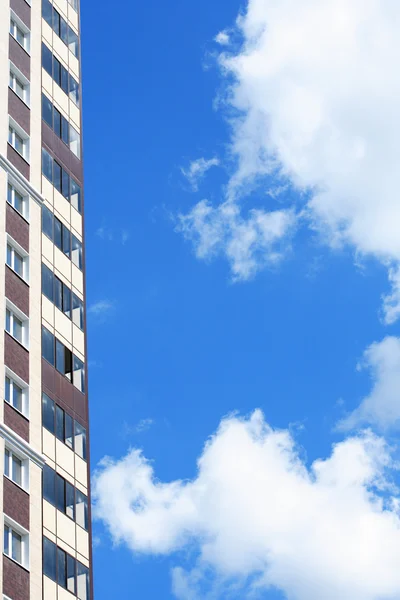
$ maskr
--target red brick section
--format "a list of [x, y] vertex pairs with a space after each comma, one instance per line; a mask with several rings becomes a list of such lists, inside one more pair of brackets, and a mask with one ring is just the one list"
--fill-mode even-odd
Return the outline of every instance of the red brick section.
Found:
[[10, 5], [11, 8], [20, 19], [26, 24], [29, 29], [31, 28], [31, 10], [29, 4], [24, 0], [11, 0]]
[[11, 406], [8, 402], [4, 402], [4, 423], [26, 441], [29, 442], [29, 421], [20, 413]]
[[5, 297], [15, 304], [25, 315], [29, 316], [29, 286], [16, 274], [6, 265], [5, 280]]
[[20, 99], [18, 95], [14, 93], [14, 91], [9, 88], [8, 93], [8, 107], [9, 115], [24, 129], [27, 134], [30, 134], [30, 110], [26, 104]]
[[4, 482], [4, 493], [3, 491], [4, 504], [3, 509], [5, 514], [9, 516], [26, 529], [29, 530], [29, 495], [17, 485], [12, 482], [11, 480], [4, 476], [3, 480]]
[[28, 181], [30, 178], [30, 166], [19, 153], [15, 151], [13, 147], [7, 144], [7, 158], [20, 172]]
[[19, 565], [7, 557], [3, 555], [3, 593], [13, 600], [30, 600], [30, 589], [29, 572]]
[[30, 56], [14, 38], [13, 36], [9, 35], [9, 58], [14, 65], [30, 80]]
[[5, 331], [5, 355], [4, 357], [5, 363], [9, 368], [26, 382], [29, 383], [29, 352]]
[[21, 215], [8, 203], [6, 205], [6, 230], [13, 239], [23, 248], [29, 253], [29, 225]]

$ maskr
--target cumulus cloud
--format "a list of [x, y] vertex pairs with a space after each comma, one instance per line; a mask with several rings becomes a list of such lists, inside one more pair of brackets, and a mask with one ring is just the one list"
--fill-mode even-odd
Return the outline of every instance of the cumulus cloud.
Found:
[[208, 160], [202, 157], [198, 159], [191, 162], [188, 168], [181, 167], [181, 172], [190, 184], [193, 191], [198, 191], [198, 187], [200, 182], [204, 177], [207, 172], [213, 167], [219, 166], [220, 162], [218, 158], [216, 157]]
[[[182, 600], [211, 597], [225, 597], [223, 590], [232, 585], [240, 597], [264, 597], [265, 590], [275, 586], [292, 600], [392, 600], [400, 598], [400, 536], [399, 497], [390, 480], [394, 463], [384, 440], [370, 432], [349, 438], [333, 446], [329, 456], [307, 465], [302, 450], [298, 448], [290, 432], [273, 430], [265, 421], [263, 414], [257, 410], [246, 420], [233, 415], [223, 420], [217, 432], [207, 443], [198, 461], [197, 476], [191, 481], [178, 480], [167, 483], [158, 480], [152, 464], [136, 448], [120, 461], [106, 459], [94, 478], [95, 514], [104, 521], [116, 543], [125, 543], [135, 554], [174, 555], [177, 565], [173, 573], [173, 591]], [[188, 550], [197, 558], [188, 568], [184, 560]], [[211, 582], [215, 583], [214, 595], [205, 591]]]
[[253, 209], [248, 214], [243, 216], [240, 207], [235, 203], [229, 201], [215, 208], [204, 199], [187, 215], [180, 215], [177, 228], [188, 239], [193, 241], [196, 253], [199, 258], [207, 259], [217, 254], [224, 254], [231, 267], [233, 281], [248, 279], [253, 276], [264, 266], [277, 264], [281, 260], [288, 248], [291, 234], [295, 230], [296, 220], [293, 210], [278, 210], [271, 212]]
[[389, 336], [382, 341], [374, 343], [365, 351], [363, 359], [359, 366], [360, 369], [368, 369], [371, 373], [373, 385], [371, 392], [351, 414], [339, 423], [338, 430], [349, 430], [362, 425], [371, 424], [383, 429], [399, 427], [400, 423], [400, 338]]
[[[231, 154], [236, 160], [236, 167], [228, 187], [228, 197], [238, 201], [256, 182], [261, 185], [264, 176], [277, 175], [280, 183], [286, 179], [296, 190], [308, 192], [303, 214], [310, 226], [322, 231], [328, 245], [348, 244], [359, 254], [375, 257], [390, 269], [398, 269], [400, 259], [398, 162], [400, 131], [400, 72], [396, 64], [400, 51], [400, 4], [395, 0], [279, 0], [248, 0], [247, 9], [237, 22], [237, 33], [243, 38], [239, 50], [220, 53], [219, 64], [227, 85], [226, 100], [218, 105], [227, 108], [232, 129]], [[388, 323], [400, 315], [398, 286], [383, 308], [389, 312], [385, 317]]]
[[226, 30], [219, 32], [217, 35], [214, 39], [215, 42], [223, 46], [225, 46], [229, 44], [230, 42], [230, 37], [227, 31]]
[[88, 313], [93, 315], [97, 317], [103, 317], [108, 314], [114, 310], [114, 303], [108, 300], [101, 300], [97, 302], [92, 304], [88, 308]]

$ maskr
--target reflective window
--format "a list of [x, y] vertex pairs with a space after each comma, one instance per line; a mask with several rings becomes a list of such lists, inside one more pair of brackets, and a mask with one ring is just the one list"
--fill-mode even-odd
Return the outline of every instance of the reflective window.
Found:
[[54, 336], [44, 327], [42, 327], [42, 355], [50, 364], [54, 366], [55, 362], [55, 351]]
[[42, 422], [44, 427], [49, 431], [54, 434], [55, 432], [55, 405], [54, 401], [49, 398], [44, 392], [42, 398]]

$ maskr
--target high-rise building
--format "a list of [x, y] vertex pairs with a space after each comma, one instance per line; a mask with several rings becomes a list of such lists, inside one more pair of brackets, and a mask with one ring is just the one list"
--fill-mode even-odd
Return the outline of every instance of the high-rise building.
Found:
[[82, 145], [81, 122], [81, 74], [78, 0], [1, 0], [0, 7], [0, 322], [3, 330], [0, 337], [0, 464], [3, 471], [0, 477], [0, 527], [3, 531], [3, 553], [0, 570], [0, 597], [4, 600], [45, 600], [92, 599], [90, 501], [88, 439], [88, 397], [85, 366], [87, 361], [86, 336]]

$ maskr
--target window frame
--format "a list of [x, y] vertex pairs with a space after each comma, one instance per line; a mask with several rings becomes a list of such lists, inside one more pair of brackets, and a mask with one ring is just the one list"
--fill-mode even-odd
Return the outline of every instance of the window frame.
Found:
[[[7, 203], [20, 215], [29, 223], [29, 194], [26, 193], [21, 186], [19, 186], [9, 175], [7, 182]], [[22, 213], [17, 207], [15, 201], [15, 195], [16, 193], [20, 195], [22, 199]], [[9, 193], [11, 188], [11, 200], [10, 202]]]
[[[49, 395], [42, 391], [42, 422], [45, 429], [71, 450], [79, 457], [87, 463], [87, 429], [54, 401]], [[66, 440], [66, 427], [65, 425], [67, 416], [72, 420], [73, 430], [73, 436], [72, 447]], [[57, 410], [62, 411], [63, 415], [63, 431], [62, 440], [57, 433]], [[47, 425], [49, 420], [48, 416], [44, 419], [45, 411], [45, 406], [48, 401], [51, 407], [50, 411], [52, 419], [52, 425], [50, 424], [51, 429]], [[77, 440], [78, 436], [82, 436], [82, 440], [78, 444]], [[82, 446], [82, 452], [78, 451]]]
[[[30, 165], [30, 137], [26, 131], [9, 115], [8, 132], [8, 136], [7, 140], [9, 145]], [[16, 146], [16, 140], [17, 135], [21, 139], [22, 147], [22, 152], [19, 151]]]
[[[3, 554], [11, 560], [24, 568], [29, 571], [29, 532], [23, 527], [18, 523], [8, 516], [4, 514], [4, 525]], [[12, 557], [12, 534], [13, 532], [21, 537], [21, 562]], [[9, 550], [11, 550], [11, 554], [6, 552], [5, 543], [5, 532], [6, 526], [8, 529], [8, 542]]]
[[[30, 82], [24, 74], [9, 60], [9, 88], [12, 89], [15, 94], [30, 108]], [[22, 85], [24, 90], [23, 97], [20, 96], [15, 88], [14, 83], [18, 79]], [[11, 77], [13, 80], [13, 85], [10, 84]]]
[[[8, 299], [6, 299], [6, 309], [5, 330], [12, 338], [28, 350], [29, 350], [29, 317], [26, 315]], [[13, 329], [15, 319], [21, 322], [21, 340], [14, 336]], [[7, 330], [7, 311], [10, 315], [10, 331]]]
[[[12, 390], [15, 384], [22, 390], [22, 411], [14, 405], [12, 401], [9, 402], [5, 397], [4, 401], [29, 420], [29, 384], [13, 372], [9, 367], [5, 366], [4, 379], [8, 378], [11, 383], [10, 389]], [[5, 392], [3, 396], [6, 396]]]
[[[16, 485], [29, 494], [29, 458], [16, 451], [14, 447], [6, 441], [4, 449], [4, 467], [6, 462], [6, 451], [8, 451], [9, 455], [8, 459], [9, 463], [9, 471], [11, 471], [11, 476], [6, 474], [6, 470], [4, 469], [4, 476], [11, 481]], [[12, 477], [12, 461], [13, 457], [17, 458], [21, 463], [21, 483], [16, 482]]]
[[[25, 24], [17, 15], [11, 8], [10, 13], [10, 22], [9, 33], [22, 48], [30, 55], [30, 30]], [[17, 29], [19, 29], [23, 35], [23, 45], [17, 38]]]
[[[6, 232], [6, 246], [5, 250], [6, 254], [6, 265], [19, 277], [26, 283], [29, 285], [29, 255], [27, 251], [21, 246]], [[15, 263], [15, 252], [21, 257], [22, 261], [22, 276], [14, 269]], [[12, 247], [11, 248], [11, 253], [12, 257], [11, 261], [11, 265], [8, 264], [8, 259], [7, 254], [8, 246]]]

